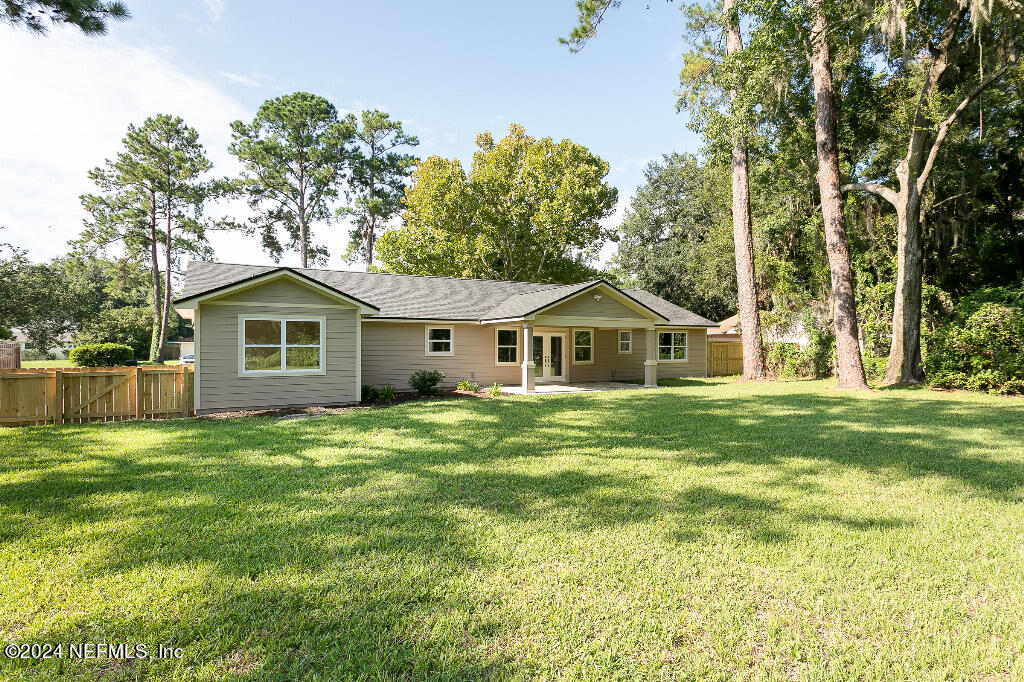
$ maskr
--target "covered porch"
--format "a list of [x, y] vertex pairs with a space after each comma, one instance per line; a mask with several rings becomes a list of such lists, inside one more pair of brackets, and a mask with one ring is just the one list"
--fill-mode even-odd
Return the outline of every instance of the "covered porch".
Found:
[[548, 383], [537, 384], [532, 392], [527, 390], [521, 385], [503, 386], [501, 392], [510, 394], [519, 395], [530, 393], [535, 394], [556, 394], [579, 393], [640, 389], [649, 388], [639, 383], [615, 382], [596, 382]]

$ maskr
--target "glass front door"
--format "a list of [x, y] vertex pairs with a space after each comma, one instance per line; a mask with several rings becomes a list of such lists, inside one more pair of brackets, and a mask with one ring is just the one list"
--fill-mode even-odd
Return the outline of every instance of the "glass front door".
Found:
[[532, 352], [535, 369], [535, 376], [538, 381], [564, 381], [564, 334], [540, 333], [533, 336], [532, 343], [533, 347]]

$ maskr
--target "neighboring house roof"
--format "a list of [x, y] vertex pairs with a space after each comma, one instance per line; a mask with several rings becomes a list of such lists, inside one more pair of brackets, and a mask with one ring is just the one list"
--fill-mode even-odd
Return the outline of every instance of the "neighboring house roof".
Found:
[[739, 315], [737, 314], [723, 320], [718, 323], [718, 328], [714, 330], [710, 330], [709, 334], [739, 334]]
[[[314, 281], [339, 293], [365, 303], [380, 311], [370, 317], [398, 319], [453, 320], [477, 321], [521, 317], [603, 282], [597, 280], [568, 285], [375, 273], [198, 262], [191, 262], [187, 268], [184, 289], [176, 303], [203, 296], [276, 271], [286, 271]], [[697, 326], [716, 326], [712, 322], [641, 290], [616, 290], [674, 325]]]

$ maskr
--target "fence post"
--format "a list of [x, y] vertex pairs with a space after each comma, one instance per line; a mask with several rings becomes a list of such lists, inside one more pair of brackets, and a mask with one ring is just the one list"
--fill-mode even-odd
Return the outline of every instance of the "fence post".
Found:
[[63, 400], [64, 396], [63, 375], [63, 370], [56, 368], [54, 378], [54, 412], [53, 416], [55, 425], [59, 425], [63, 423]]
[[143, 411], [143, 385], [142, 376], [139, 371], [139, 367], [137, 365], [132, 368], [131, 382], [134, 384], [134, 418], [139, 419], [144, 418]]

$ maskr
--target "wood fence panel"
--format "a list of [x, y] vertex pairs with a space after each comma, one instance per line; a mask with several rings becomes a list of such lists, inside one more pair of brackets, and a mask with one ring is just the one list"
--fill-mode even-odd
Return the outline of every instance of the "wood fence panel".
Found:
[[711, 376], [723, 376], [741, 374], [743, 370], [743, 351], [741, 342], [711, 342]]
[[126, 419], [189, 416], [194, 414], [194, 377], [192, 368], [182, 366], [145, 368], [84, 368], [44, 370], [17, 369], [0, 371], [0, 425], [80, 423], [92, 421], [121, 421]]

